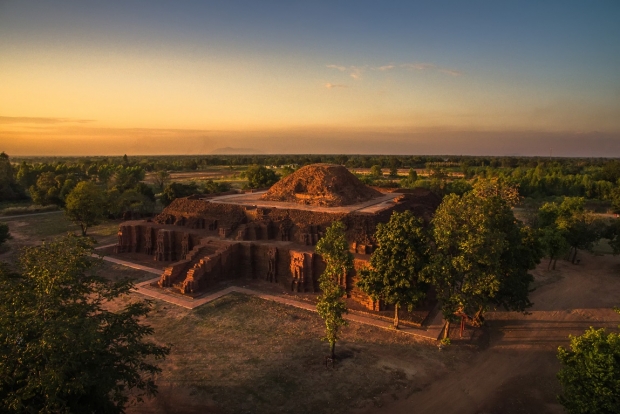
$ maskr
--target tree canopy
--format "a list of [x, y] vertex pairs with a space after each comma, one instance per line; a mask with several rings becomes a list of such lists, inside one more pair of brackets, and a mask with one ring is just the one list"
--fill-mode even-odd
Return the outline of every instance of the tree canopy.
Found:
[[500, 196], [479, 197], [472, 191], [461, 196], [453, 195], [446, 196], [438, 209], [432, 222], [435, 247], [431, 265], [425, 279], [435, 287], [445, 320], [453, 321], [458, 313], [464, 313], [480, 323], [482, 314], [491, 306], [502, 306], [510, 310], [523, 310], [531, 305], [528, 298], [530, 284], [534, 278], [528, 273], [540, 260], [541, 250], [531, 230], [516, 220], [508, 203]]
[[324, 272], [320, 276], [319, 281], [321, 292], [317, 306], [317, 312], [324, 321], [326, 326], [324, 339], [330, 344], [331, 359], [335, 358], [335, 345], [338, 339], [339, 328], [346, 325], [343, 315], [348, 312], [343, 298], [346, 293], [343, 287], [346, 283], [347, 274], [353, 267], [353, 257], [349, 250], [348, 243], [345, 236], [345, 227], [342, 222], [336, 221], [327, 229], [325, 235], [318, 241], [315, 251], [321, 255], [326, 265]]
[[99, 223], [103, 219], [106, 205], [105, 195], [102, 189], [95, 184], [89, 181], [84, 181], [79, 183], [67, 196], [65, 210], [66, 215], [75, 223], [81, 227], [82, 235], [85, 236], [88, 228]]
[[426, 284], [420, 280], [421, 274], [428, 262], [428, 240], [422, 220], [414, 216], [412, 212], [406, 211], [402, 213], [394, 212], [387, 224], [379, 223], [375, 235], [377, 247], [370, 257], [370, 267], [360, 270], [359, 275], [358, 287], [375, 301], [382, 300], [389, 304], [393, 304], [395, 308], [394, 321], [394, 326], [398, 328], [399, 322], [398, 313], [400, 307], [405, 306], [411, 308], [424, 298], [426, 293]]
[[580, 197], [565, 197], [561, 203], [544, 203], [539, 210], [539, 223], [542, 228], [554, 229], [563, 236], [566, 242], [572, 251], [572, 261], [575, 262], [576, 256], [578, 250], [591, 250], [595, 242], [601, 238], [604, 229], [601, 221], [596, 219], [594, 215], [585, 210], [585, 200]]
[[559, 396], [559, 400], [569, 414], [610, 414], [620, 412], [620, 335], [616, 333], [606, 333], [604, 329], [595, 329], [591, 328], [583, 334], [575, 337], [571, 336], [569, 349], [559, 346], [557, 356], [563, 366], [557, 375], [564, 392]]
[[273, 170], [269, 169], [262, 165], [252, 165], [244, 172], [245, 176], [248, 180], [247, 186], [253, 189], [269, 187], [276, 183], [279, 179], [278, 175]]
[[28, 247], [21, 254], [18, 271], [11, 271], [5, 266], [0, 267], [0, 411], [7, 413], [54, 412], [79, 412], [122, 413], [131, 400], [139, 400], [158, 391], [152, 377], [161, 370], [153, 363], [169, 354], [169, 349], [145, 340], [154, 330], [140, 321], [149, 313], [149, 302], [133, 302], [116, 311], [109, 310], [108, 304], [120, 297], [129, 294], [133, 286], [129, 281], [110, 283], [93, 274], [91, 269], [95, 262], [90, 255], [92, 248], [87, 238], [68, 236], [62, 239], [35, 247]]

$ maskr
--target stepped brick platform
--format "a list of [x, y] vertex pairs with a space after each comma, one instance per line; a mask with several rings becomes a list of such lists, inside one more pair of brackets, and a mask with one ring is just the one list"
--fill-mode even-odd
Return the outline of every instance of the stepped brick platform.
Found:
[[[344, 222], [351, 252], [355, 255], [355, 270], [366, 265], [375, 245], [374, 235], [377, 224], [387, 222], [394, 211], [409, 210], [428, 221], [441, 201], [431, 191], [420, 189], [390, 193], [382, 193], [364, 185], [344, 167], [320, 164], [302, 168], [279, 182], [266, 192], [230, 194], [206, 198], [195, 196], [175, 200], [158, 216], [152, 220], [123, 222], [120, 226], [116, 248], [117, 258], [125, 253], [149, 255], [155, 261], [174, 262], [163, 271], [159, 281], [160, 289], [171, 289], [190, 297], [198, 296], [210, 287], [225, 280], [242, 279], [256, 279], [278, 284], [291, 292], [318, 293], [318, 279], [325, 266], [320, 256], [314, 251], [314, 247], [325, 231], [336, 220]], [[375, 302], [356, 288], [356, 270], [341, 280], [348, 296], [369, 309], [377, 311], [387, 309], [382, 302]]]

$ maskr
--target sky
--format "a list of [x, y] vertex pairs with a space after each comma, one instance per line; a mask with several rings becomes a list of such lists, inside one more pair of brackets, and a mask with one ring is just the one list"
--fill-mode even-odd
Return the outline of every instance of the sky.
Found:
[[620, 1], [574, 1], [288, 1], [67, 1], [0, 1], [0, 150], [12, 155], [70, 155], [260, 153], [319, 153], [592, 156], [620, 157]]

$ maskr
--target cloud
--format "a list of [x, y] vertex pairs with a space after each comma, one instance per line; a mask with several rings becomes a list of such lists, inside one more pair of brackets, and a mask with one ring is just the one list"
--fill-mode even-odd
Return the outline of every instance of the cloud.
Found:
[[362, 76], [362, 74], [365, 69], [365, 67], [361, 67], [351, 66], [350, 69], [350, 75], [353, 79], [358, 80], [360, 80]]
[[448, 75], [455, 76], [460, 76], [464, 73], [457, 70], [439, 67], [437, 65], [430, 63], [406, 63], [400, 65], [400, 67], [411, 70], [432, 70], [440, 72]]
[[72, 123], [88, 123], [95, 122], [94, 120], [80, 119], [64, 118], [42, 117], [14, 117], [0, 116], [0, 124], [49, 124]]
[[362, 77], [362, 73], [366, 70], [367, 66], [350, 66], [348, 67], [339, 65], [329, 64], [331, 65], [326, 65], [327, 68], [335, 69], [345, 73], [345, 71], [349, 72], [350, 77], [356, 80], [360, 80]]
[[435, 69], [436, 67], [437, 66], [431, 63], [404, 63], [406, 64], [401, 64], [400, 67], [411, 70], [424, 70]]
[[461, 76], [463, 73], [460, 71], [454, 70], [442, 68], [438, 70], [441, 72], [452, 76]]
[[[373, 71], [387, 71], [400, 68], [412, 71], [433, 71], [456, 77], [463, 75], [463, 72], [453, 69], [441, 67], [429, 62], [422, 62], [420, 63], [408, 63], [396, 64], [392, 63], [380, 66], [370, 67], [368, 65], [360, 66], [346, 66], [331, 64], [325, 66], [328, 68], [337, 70], [341, 72], [347, 72], [352, 79], [361, 80], [365, 71], [369, 69]], [[330, 88], [327, 84], [326, 87]]]
[[327, 83], [326, 82], [325, 87], [329, 89], [336, 88], [347, 88], [347, 85], [341, 84], [337, 84]]
[[340, 71], [344, 71], [348, 69], [347, 68], [343, 66], [335, 65], [331, 64], [333, 65], [328, 65], [325, 67], [329, 68], [336, 69]]

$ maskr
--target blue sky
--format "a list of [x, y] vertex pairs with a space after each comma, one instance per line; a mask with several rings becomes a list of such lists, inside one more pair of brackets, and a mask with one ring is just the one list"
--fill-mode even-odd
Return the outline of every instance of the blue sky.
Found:
[[[499, 2], [495, 1], [385, 2], [188, 2], [0, 1], [0, 101], [0, 143], [9, 154], [76, 153], [89, 149], [98, 153], [204, 153], [223, 147], [253, 148], [263, 152], [367, 152], [416, 153], [421, 148], [430, 153], [546, 154], [550, 144], [571, 149], [566, 155], [620, 155], [620, 1], [572, 2]], [[519, 134], [531, 141], [520, 148]], [[307, 142], [313, 136], [320, 147]]]

